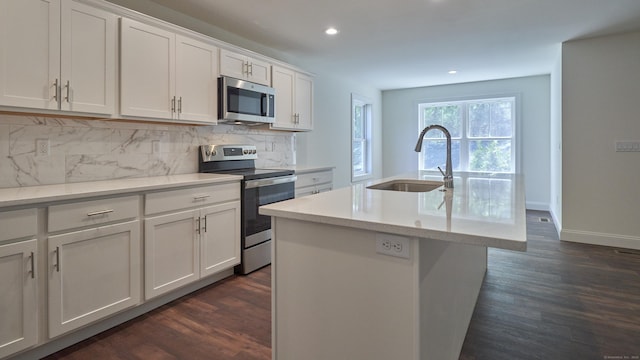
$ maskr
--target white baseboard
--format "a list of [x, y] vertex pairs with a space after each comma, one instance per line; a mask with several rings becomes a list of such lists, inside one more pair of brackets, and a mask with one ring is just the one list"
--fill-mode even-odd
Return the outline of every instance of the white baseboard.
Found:
[[564, 241], [568, 241], [582, 243], [614, 247], [640, 250], [640, 237], [615, 234], [593, 232], [567, 229], [563, 229], [560, 233], [560, 239]]
[[546, 211], [550, 211], [550, 208], [548, 203], [540, 202], [533, 202], [527, 201], [526, 204], [526, 209], [529, 210]]

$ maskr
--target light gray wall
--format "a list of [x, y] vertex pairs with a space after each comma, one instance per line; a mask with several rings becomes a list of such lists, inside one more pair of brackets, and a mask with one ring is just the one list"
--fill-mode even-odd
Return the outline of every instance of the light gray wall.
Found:
[[423, 101], [432, 101], [479, 97], [490, 95], [502, 96], [512, 94], [518, 95], [520, 99], [520, 118], [521, 173], [525, 174], [527, 207], [531, 209], [549, 210], [550, 194], [550, 75], [535, 76], [509, 79], [407, 89], [384, 91], [382, 95], [383, 119], [383, 173], [385, 177], [416, 170], [418, 166], [418, 156], [413, 149], [419, 133], [417, 114], [417, 103]]
[[640, 91], [640, 32], [630, 33], [568, 42], [563, 44], [562, 61], [562, 145], [562, 217], [563, 227], [560, 238], [567, 240], [640, 249], [640, 226], [638, 206], [640, 202], [640, 152], [623, 153], [615, 152], [615, 140], [640, 141], [640, 117], [639, 113]]

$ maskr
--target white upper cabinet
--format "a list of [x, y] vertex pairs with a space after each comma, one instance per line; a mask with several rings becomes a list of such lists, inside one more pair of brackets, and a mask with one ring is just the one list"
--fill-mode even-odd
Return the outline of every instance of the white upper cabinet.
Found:
[[96, 113], [111, 114], [115, 109], [116, 51], [117, 17], [105, 11], [67, 0], [62, 2], [61, 61], [61, 89], [60, 98], [61, 110]]
[[0, 105], [46, 109], [58, 109], [60, 58], [60, 0], [2, 0], [0, 4]]
[[218, 48], [193, 39], [177, 35], [176, 40], [176, 94], [179, 98], [177, 111], [179, 119], [196, 120], [213, 123], [217, 123], [217, 88], [218, 66]]
[[290, 69], [274, 65], [272, 69], [272, 76], [273, 86], [276, 91], [276, 120], [271, 126], [272, 129], [301, 131], [312, 130], [313, 124], [312, 118], [313, 110], [313, 79], [309, 76]]
[[121, 22], [121, 89], [120, 98], [122, 115], [140, 117], [196, 122], [202, 122], [214, 124], [217, 122], [216, 84], [217, 74], [217, 48], [202, 42], [177, 35], [174, 33], [129, 19], [123, 18]]
[[175, 100], [173, 96], [175, 79], [175, 35], [170, 32], [129, 19], [121, 18], [121, 33], [120, 104], [120, 113], [125, 115], [166, 119], [172, 119], [175, 107]]
[[220, 49], [220, 74], [261, 84], [271, 86], [271, 66], [268, 62], [236, 53], [225, 49]]
[[70, 0], [5, 0], [0, 3], [0, 105], [17, 107], [108, 114], [114, 113], [116, 48], [116, 15]]

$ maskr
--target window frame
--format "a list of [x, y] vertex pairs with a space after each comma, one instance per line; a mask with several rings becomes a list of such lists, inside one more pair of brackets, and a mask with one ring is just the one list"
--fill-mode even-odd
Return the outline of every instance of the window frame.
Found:
[[[372, 143], [373, 111], [373, 101], [369, 98], [352, 92], [351, 97], [351, 113], [350, 117], [351, 127], [351, 157], [351, 182], [357, 182], [373, 178], [373, 150]], [[363, 163], [364, 171], [356, 173], [354, 166], [354, 151], [356, 143], [361, 143], [363, 148], [364, 156]], [[363, 128], [360, 132], [364, 136], [360, 138], [355, 137], [356, 132], [355, 123], [355, 110], [356, 106], [363, 106]]]
[[[504, 94], [493, 94], [463, 97], [454, 98], [424, 99], [415, 102], [416, 115], [419, 131], [420, 133], [427, 125], [424, 120], [424, 108], [431, 105], [443, 106], [450, 105], [458, 105], [462, 104], [461, 119], [461, 133], [459, 137], [452, 137], [452, 141], [460, 141], [460, 169], [453, 170], [474, 173], [520, 173], [521, 163], [521, 126], [520, 122], [521, 116], [521, 94], [517, 93], [508, 93]], [[496, 101], [505, 99], [512, 101], [512, 123], [513, 131], [511, 137], [480, 137], [472, 138], [469, 134], [469, 123], [468, 108], [472, 103]], [[494, 140], [509, 139], [512, 141], [511, 162], [511, 172], [487, 171], [479, 171], [469, 170], [470, 163], [469, 154], [469, 145], [473, 141], [487, 139]], [[422, 150], [418, 155], [418, 170], [439, 173], [437, 170], [429, 169], [423, 169], [425, 150], [429, 141], [435, 140], [425, 137]], [[442, 138], [444, 141], [444, 134]]]

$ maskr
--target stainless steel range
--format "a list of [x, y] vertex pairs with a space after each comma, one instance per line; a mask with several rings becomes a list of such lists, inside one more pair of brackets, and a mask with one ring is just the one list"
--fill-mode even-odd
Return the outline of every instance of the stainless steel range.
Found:
[[257, 151], [254, 145], [201, 145], [199, 155], [199, 173], [222, 173], [239, 175], [243, 176], [241, 196], [242, 207], [241, 222], [242, 226], [241, 235], [242, 260], [240, 265], [235, 268], [237, 273], [246, 274], [271, 263], [271, 217], [258, 214], [259, 206], [294, 198], [296, 177], [293, 170], [255, 168], [255, 159], [257, 159]]

